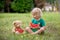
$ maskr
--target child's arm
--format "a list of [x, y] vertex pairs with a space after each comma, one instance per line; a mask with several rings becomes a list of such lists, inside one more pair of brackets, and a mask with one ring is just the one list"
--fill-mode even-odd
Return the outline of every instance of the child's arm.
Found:
[[41, 27], [37, 32], [36, 30], [35, 34], [43, 32], [46, 28], [46, 26]]
[[15, 30], [15, 27], [13, 27], [12, 31], [14, 34]]
[[40, 33], [44, 31], [45, 31], [46, 27], [45, 21], [42, 19], [41, 20], [41, 24], [40, 22], [41, 26], [39, 30], [35, 32], [35, 34]]

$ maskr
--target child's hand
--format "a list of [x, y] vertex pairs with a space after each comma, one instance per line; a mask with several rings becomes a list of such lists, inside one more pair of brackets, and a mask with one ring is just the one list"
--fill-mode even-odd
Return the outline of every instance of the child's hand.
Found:
[[19, 34], [21, 34], [17, 31], [14, 33]]

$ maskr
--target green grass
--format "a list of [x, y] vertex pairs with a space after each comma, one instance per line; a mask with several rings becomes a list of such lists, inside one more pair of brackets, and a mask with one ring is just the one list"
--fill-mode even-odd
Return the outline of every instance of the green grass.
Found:
[[0, 13], [0, 40], [60, 40], [60, 14], [57, 12], [44, 12], [42, 19], [43, 18], [46, 22], [47, 27], [48, 26], [45, 32], [45, 34], [41, 35], [32, 35], [28, 33], [17, 35], [12, 33], [11, 31], [13, 27], [12, 22], [15, 20], [21, 20], [23, 22], [22, 27], [22, 28], [26, 28], [29, 24], [29, 22], [30, 22], [32, 18], [31, 13], [24, 14], [26, 13], [22, 14], [16, 13], [15, 14], [13, 13], [9, 14], [11, 13]]

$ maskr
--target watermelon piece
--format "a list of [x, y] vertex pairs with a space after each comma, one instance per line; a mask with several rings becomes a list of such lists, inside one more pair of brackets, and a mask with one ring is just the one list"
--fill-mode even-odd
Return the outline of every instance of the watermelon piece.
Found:
[[14, 30], [17, 31], [20, 33], [23, 33], [25, 31], [19, 27], [18, 27]]
[[30, 27], [33, 28], [39, 28], [39, 24], [36, 24], [30, 23]]

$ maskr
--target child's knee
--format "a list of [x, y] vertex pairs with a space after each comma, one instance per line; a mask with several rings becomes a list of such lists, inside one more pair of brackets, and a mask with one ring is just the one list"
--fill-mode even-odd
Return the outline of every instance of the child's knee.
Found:
[[44, 31], [44, 30], [47, 28], [43, 27], [40, 29]]
[[28, 30], [30, 28], [28, 27], [27, 26], [25, 30]]

